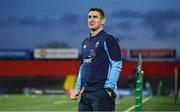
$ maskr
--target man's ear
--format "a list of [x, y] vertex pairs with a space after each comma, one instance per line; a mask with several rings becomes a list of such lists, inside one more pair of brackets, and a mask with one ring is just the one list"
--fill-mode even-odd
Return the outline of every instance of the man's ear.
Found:
[[104, 25], [106, 21], [106, 19], [104, 17], [102, 20], [102, 25]]

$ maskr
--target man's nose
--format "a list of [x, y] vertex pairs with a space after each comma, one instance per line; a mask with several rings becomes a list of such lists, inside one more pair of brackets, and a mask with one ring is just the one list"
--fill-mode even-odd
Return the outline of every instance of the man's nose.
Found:
[[94, 19], [93, 18], [89, 18], [89, 21], [94, 21]]

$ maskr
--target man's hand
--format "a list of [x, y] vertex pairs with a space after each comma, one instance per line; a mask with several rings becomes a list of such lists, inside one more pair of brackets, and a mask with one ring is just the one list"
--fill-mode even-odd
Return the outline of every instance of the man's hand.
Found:
[[75, 89], [71, 92], [71, 100], [77, 100], [78, 96], [79, 96], [80, 92]]
[[105, 89], [107, 93], [108, 93], [111, 98], [112, 95], [112, 90], [109, 89]]
[[71, 99], [73, 100], [77, 100], [78, 96], [82, 94], [84, 90], [84, 86], [80, 91], [77, 91], [75, 88], [71, 93]]

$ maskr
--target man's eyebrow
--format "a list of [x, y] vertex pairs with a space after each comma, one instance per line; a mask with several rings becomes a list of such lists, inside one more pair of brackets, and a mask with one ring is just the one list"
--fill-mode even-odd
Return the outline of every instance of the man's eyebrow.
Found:
[[96, 15], [88, 15], [88, 17], [99, 17]]

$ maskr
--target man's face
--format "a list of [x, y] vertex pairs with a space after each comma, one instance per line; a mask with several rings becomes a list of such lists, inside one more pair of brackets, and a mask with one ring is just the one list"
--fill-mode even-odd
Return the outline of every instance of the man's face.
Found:
[[101, 17], [100, 13], [97, 11], [90, 11], [88, 15], [88, 25], [91, 30], [96, 30], [102, 26], [105, 22], [105, 19]]

